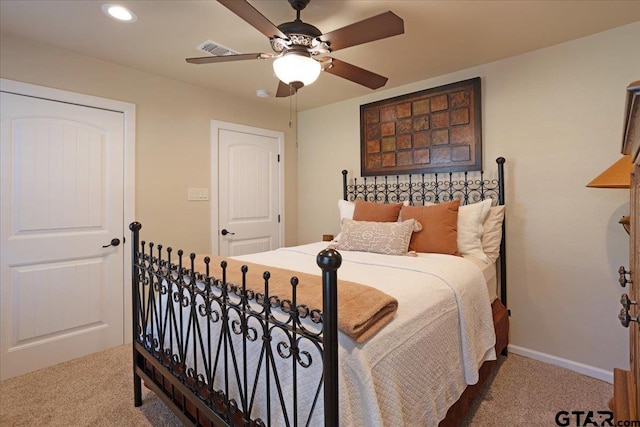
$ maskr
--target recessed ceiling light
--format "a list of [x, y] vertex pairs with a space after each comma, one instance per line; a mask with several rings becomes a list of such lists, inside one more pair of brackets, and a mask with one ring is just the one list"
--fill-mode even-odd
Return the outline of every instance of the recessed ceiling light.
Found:
[[137, 19], [136, 15], [132, 12], [126, 8], [122, 6], [114, 4], [103, 4], [101, 8], [104, 13], [113, 18], [121, 21], [132, 22], [136, 21]]

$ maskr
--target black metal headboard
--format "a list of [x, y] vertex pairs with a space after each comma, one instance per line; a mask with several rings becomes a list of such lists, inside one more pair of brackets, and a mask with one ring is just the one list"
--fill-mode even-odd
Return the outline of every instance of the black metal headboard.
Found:
[[[485, 179], [483, 171], [475, 171], [406, 175], [365, 177], [360, 180], [353, 178], [353, 183], [349, 184], [346, 170], [342, 170], [343, 178], [343, 198], [350, 201], [360, 199], [378, 203], [393, 203], [409, 201], [411, 205], [422, 205], [426, 202], [433, 203], [439, 203], [459, 199], [463, 205], [477, 202], [489, 198], [493, 200], [493, 205], [505, 205], [504, 168], [505, 158], [499, 156], [496, 160], [497, 166], [497, 178]], [[505, 222], [503, 221], [499, 261], [500, 298], [503, 304], [507, 307]]]
[[353, 178], [353, 184], [348, 184], [347, 171], [343, 169], [343, 200], [351, 200], [360, 199], [380, 203], [396, 203], [408, 200], [411, 205], [422, 205], [426, 202], [437, 203], [460, 199], [463, 205], [477, 202], [489, 198], [493, 198], [493, 205], [504, 205], [504, 158], [500, 157], [495, 160], [498, 165], [498, 179], [484, 179], [484, 171], [457, 172], [387, 176], [364, 177], [360, 183], [357, 178]]

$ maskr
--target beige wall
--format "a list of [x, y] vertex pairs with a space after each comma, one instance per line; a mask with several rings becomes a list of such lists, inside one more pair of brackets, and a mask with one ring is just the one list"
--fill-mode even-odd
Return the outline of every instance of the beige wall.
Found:
[[512, 311], [511, 342], [521, 353], [580, 369], [606, 379], [614, 367], [628, 365], [628, 331], [618, 323], [619, 297], [623, 291], [617, 283], [617, 266], [628, 263], [628, 239], [617, 219], [628, 213], [628, 190], [587, 189], [584, 185], [620, 157], [623, 110], [626, 84], [640, 78], [640, 56], [638, 52], [640, 22], [606, 32], [456, 73], [299, 113], [299, 242], [318, 241], [322, 235], [339, 231], [337, 201], [341, 196], [341, 169], [359, 174], [359, 105], [478, 76], [482, 78], [483, 145], [485, 170], [495, 170], [494, 158], [506, 157], [509, 307]]
[[3, 35], [0, 41], [0, 77], [13, 80], [133, 103], [136, 107], [136, 219], [143, 224], [143, 234], [158, 242], [188, 251], [210, 252], [210, 205], [206, 202], [186, 201], [187, 187], [210, 187], [210, 153], [210, 122], [213, 119], [285, 132], [285, 237], [287, 246], [297, 243], [297, 155], [295, 145], [295, 134], [289, 127], [289, 108], [278, 109], [261, 105], [259, 99], [242, 101], [224, 94], [87, 57], [21, 39]]

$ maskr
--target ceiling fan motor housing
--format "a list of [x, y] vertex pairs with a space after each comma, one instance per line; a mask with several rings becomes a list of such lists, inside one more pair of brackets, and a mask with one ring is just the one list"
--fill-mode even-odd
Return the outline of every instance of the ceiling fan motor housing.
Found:
[[288, 0], [290, 4], [294, 9], [298, 11], [302, 10], [307, 6], [310, 1], [311, 0]]
[[272, 48], [278, 53], [289, 50], [292, 47], [298, 47], [311, 48], [319, 43], [314, 43], [314, 39], [320, 37], [323, 33], [316, 27], [310, 24], [303, 22], [300, 18], [300, 11], [306, 7], [310, 0], [288, 0], [291, 5], [297, 12], [297, 16], [294, 21], [282, 23], [276, 27], [287, 36], [288, 40], [283, 40], [276, 37], [271, 38]]
[[280, 52], [291, 46], [301, 46], [306, 48], [310, 48], [314, 45], [313, 41], [322, 35], [322, 32], [314, 26], [298, 20], [281, 24], [277, 28], [288, 36], [288, 40], [282, 40], [276, 37], [271, 39], [272, 48], [277, 52]]
[[300, 20], [296, 20], [291, 22], [287, 22], [279, 25], [277, 28], [281, 30], [285, 35], [297, 34], [306, 35], [313, 38], [321, 36], [322, 32], [316, 27], [310, 24], [304, 22]]

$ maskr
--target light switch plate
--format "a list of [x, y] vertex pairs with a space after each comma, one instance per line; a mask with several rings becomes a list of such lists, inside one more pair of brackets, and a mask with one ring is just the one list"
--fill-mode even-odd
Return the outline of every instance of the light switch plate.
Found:
[[188, 188], [188, 200], [191, 201], [204, 201], [209, 200], [209, 192], [208, 188]]

